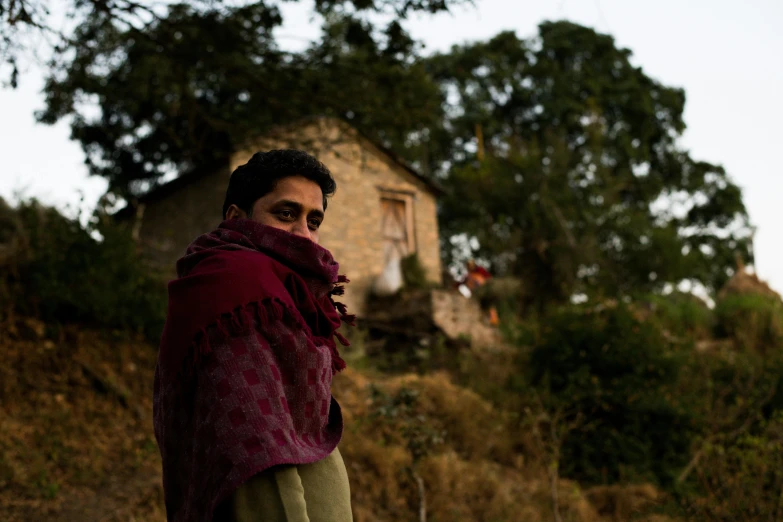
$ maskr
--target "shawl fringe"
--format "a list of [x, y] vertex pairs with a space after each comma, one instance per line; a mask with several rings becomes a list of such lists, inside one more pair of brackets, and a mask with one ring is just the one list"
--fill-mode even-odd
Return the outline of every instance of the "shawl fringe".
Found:
[[[332, 296], [343, 296], [345, 291], [344, 284], [351, 281], [344, 275], [338, 275], [337, 281], [330, 293], [329, 299], [339, 314], [342, 321], [351, 326], [355, 326], [356, 315], [347, 313], [347, 308], [343, 303], [335, 301]], [[335, 331], [335, 336], [345, 347], [350, 345], [345, 337]]]

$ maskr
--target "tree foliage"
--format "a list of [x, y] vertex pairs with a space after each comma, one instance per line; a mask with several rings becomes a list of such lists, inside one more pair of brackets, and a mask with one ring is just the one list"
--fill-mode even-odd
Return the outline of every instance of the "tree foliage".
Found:
[[165, 317], [166, 292], [157, 276], [151, 273], [137, 251], [137, 246], [128, 230], [115, 224], [102, 206], [96, 210], [85, 227], [79, 219], [64, 215], [56, 209], [44, 206], [34, 200], [23, 201], [13, 208], [0, 199], [0, 250], [4, 255], [0, 257], [0, 318], [8, 314], [39, 318], [50, 323], [77, 323], [105, 328], [142, 332], [155, 341], [159, 339]]
[[[399, 20], [415, 10], [434, 11], [446, 9], [450, 3], [440, 0], [398, 0], [368, 1], [320, 0], [314, 5], [325, 21], [322, 37], [302, 53], [282, 50], [272, 32], [284, 22], [278, 2], [246, 2], [238, 4], [215, 2], [174, 3], [163, 11], [153, 9], [142, 2], [76, 1], [73, 16], [81, 21], [54, 57], [45, 89], [46, 108], [38, 114], [39, 121], [50, 123], [72, 116], [72, 137], [81, 143], [91, 173], [108, 178], [111, 190], [126, 195], [138, 195], [168, 172], [224, 162], [230, 153], [273, 126], [314, 115], [331, 115], [344, 118], [385, 145], [401, 149], [409, 133], [434, 124], [440, 109], [440, 92], [415, 57], [418, 47], [402, 28]], [[385, 22], [380, 25], [368, 23], [365, 12], [383, 13]]]
[[[73, 138], [82, 144], [90, 172], [108, 178], [111, 191], [126, 196], [139, 195], [167, 174], [224, 163], [232, 152], [275, 126], [313, 115], [338, 116], [441, 180], [448, 190], [440, 209], [445, 241], [460, 233], [478, 240], [480, 256], [490, 260], [496, 273], [521, 279], [526, 302], [541, 307], [581, 293], [598, 298], [659, 291], [687, 279], [713, 291], [731, 275], [737, 254], [751, 262], [750, 227], [740, 191], [721, 166], [694, 159], [677, 144], [682, 133], [685, 93], [649, 77], [611, 37], [569, 22], [546, 22], [534, 38], [522, 39], [507, 31], [487, 41], [457, 46], [447, 53], [423, 58], [420, 46], [404, 30], [404, 18], [412, 11], [438, 12], [464, 0], [318, 0], [313, 5], [324, 21], [320, 38], [301, 52], [281, 48], [273, 33], [284, 21], [278, 0], [234, 2], [203, 1], [160, 4], [138, 0], [71, 0], [74, 31], [58, 37], [45, 90], [46, 106], [37, 116], [46, 124], [70, 117]], [[0, 0], [5, 46], [25, 41], [16, 38], [21, 27], [47, 30], [43, 0]]]
[[692, 405], [675, 393], [683, 363], [667, 344], [660, 331], [653, 323], [639, 321], [628, 308], [622, 306], [600, 312], [568, 311], [550, 317], [541, 340], [525, 359], [531, 385], [543, 391], [548, 409], [567, 411], [566, 421], [582, 415], [585, 423], [563, 442], [562, 474], [590, 483], [626, 481], [650, 481], [661, 484], [671, 484], [675, 476], [687, 462], [691, 441], [695, 434]]
[[479, 239], [482, 254], [492, 260], [496, 270], [522, 277], [533, 299], [565, 300], [575, 293], [622, 295], [660, 288], [690, 278], [714, 290], [731, 274], [735, 253], [750, 258], [747, 218], [740, 191], [720, 166], [695, 160], [676, 143], [683, 130], [684, 91], [657, 82], [631, 63], [631, 52], [617, 47], [611, 37], [568, 22], [542, 23], [538, 37], [524, 40], [507, 31], [486, 42], [463, 45], [427, 60], [446, 97], [444, 132], [437, 133], [431, 149], [448, 160], [451, 168], [444, 182], [451, 190], [441, 209], [445, 236], [467, 232]]

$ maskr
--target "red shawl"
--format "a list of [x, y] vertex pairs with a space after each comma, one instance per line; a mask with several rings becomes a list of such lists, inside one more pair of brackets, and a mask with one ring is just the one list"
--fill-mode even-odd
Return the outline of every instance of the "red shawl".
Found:
[[170, 282], [168, 314], [159, 352], [154, 385], [154, 429], [162, 458], [165, 502], [169, 521], [211, 521], [216, 506], [249, 477], [277, 464], [310, 464], [331, 454], [343, 434], [340, 407], [331, 396], [331, 376], [346, 365], [337, 353], [335, 338], [348, 344], [337, 331], [341, 321], [353, 322], [342, 304], [333, 302], [332, 295], [342, 294], [345, 278], [337, 275], [338, 265], [328, 251], [309, 240], [244, 218], [223, 222], [216, 231], [197, 238], [177, 264], [178, 278]]

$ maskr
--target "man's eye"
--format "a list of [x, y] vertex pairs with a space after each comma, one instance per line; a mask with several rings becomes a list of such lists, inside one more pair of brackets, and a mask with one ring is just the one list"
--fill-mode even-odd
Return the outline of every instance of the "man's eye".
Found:
[[309, 221], [309, 225], [312, 230], [315, 230], [319, 228], [321, 223], [321, 221], [316, 219], [313, 219]]
[[294, 214], [292, 211], [288, 210], [283, 210], [279, 212], [278, 211], [278, 216], [284, 219], [289, 220], [294, 218]]

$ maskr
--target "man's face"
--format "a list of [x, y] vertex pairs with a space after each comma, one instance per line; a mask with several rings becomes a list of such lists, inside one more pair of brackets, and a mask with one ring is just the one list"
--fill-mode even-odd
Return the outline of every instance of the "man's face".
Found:
[[[323, 197], [321, 189], [318, 184], [302, 176], [288, 176], [280, 180], [273, 191], [258, 199], [253, 205], [252, 214], [249, 218], [265, 225], [280, 229], [299, 236], [307, 238], [316, 243], [319, 241], [319, 228], [324, 218]], [[234, 217], [247, 217], [243, 212], [232, 205], [227, 214], [227, 219]]]

